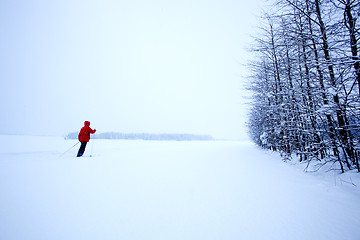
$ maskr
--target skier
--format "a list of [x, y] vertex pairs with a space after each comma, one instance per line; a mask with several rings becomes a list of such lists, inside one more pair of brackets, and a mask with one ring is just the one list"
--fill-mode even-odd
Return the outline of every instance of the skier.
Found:
[[78, 138], [81, 143], [81, 145], [78, 152], [77, 157], [81, 157], [83, 154], [85, 150], [87, 143], [90, 139], [90, 134], [94, 134], [96, 131], [96, 129], [94, 129], [94, 130], [90, 128], [90, 123], [89, 121], [85, 121], [84, 123], [84, 127], [82, 127], [79, 133]]

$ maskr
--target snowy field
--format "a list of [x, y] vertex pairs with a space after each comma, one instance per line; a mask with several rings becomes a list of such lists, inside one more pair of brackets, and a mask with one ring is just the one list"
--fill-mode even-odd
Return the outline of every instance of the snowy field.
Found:
[[358, 183], [359, 174], [353, 172], [340, 176], [330, 173], [322, 173], [312, 174], [303, 172], [303, 166], [296, 166], [282, 162], [277, 154], [260, 150], [251, 143], [218, 141], [202, 142], [185, 142], [98, 140], [89, 143], [83, 158], [75, 158], [79, 145], [62, 155], [77, 141], [51, 137], [11, 136], [0, 136], [0, 240], [184, 240], [280, 240], [360, 240], [360, 187], [346, 182]]

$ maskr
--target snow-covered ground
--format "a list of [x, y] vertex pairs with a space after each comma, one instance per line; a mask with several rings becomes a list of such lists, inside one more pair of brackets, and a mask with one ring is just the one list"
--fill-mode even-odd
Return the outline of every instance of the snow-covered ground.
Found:
[[316, 174], [304, 173], [301, 167], [282, 162], [277, 154], [261, 150], [248, 142], [228, 142], [224, 141], [184, 142], [105, 140], [96, 140], [88, 145], [84, 158], [75, 158], [79, 145], [59, 157], [77, 141], [51, 137], [15, 136], [0, 136], [0, 240], [144, 240], [237, 240], [241, 239], [258, 240], [284, 239], [289, 240], [360, 240], [360, 186], [356, 187], [346, 182], [359, 183], [359, 173], [352, 172], [340, 177], [331, 173]]

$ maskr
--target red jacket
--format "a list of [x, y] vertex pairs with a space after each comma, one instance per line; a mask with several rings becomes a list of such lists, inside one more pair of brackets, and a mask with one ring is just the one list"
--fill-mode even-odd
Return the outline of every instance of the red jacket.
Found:
[[90, 138], [90, 133], [93, 134], [97, 131], [96, 130], [95, 128], [94, 130], [89, 127], [90, 126], [90, 122], [89, 121], [85, 121], [84, 124], [85, 126], [81, 128], [80, 132], [78, 136], [79, 141], [82, 142], [89, 142]]

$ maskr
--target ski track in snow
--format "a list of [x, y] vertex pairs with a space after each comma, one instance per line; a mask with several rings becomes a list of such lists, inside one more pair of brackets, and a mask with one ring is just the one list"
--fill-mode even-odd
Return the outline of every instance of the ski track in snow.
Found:
[[[279, 239], [304, 240], [356, 240], [360, 238], [360, 189], [349, 184], [336, 184], [328, 178], [302, 172], [301, 168], [282, 162], [277, 154], [261, 150], [248, 142], [228, 142], [224, 141], [186, 142], [99, 140], [88, 144], [84, 158], [75, 158], [79, 144], [61, 157], [64, 152], [76, 143], [76, 141], [50, 137], [12, 136], [0, 136], [0, 240], [99, 240], [121, 239], [126, 240], [177, 240], [236, 240], [240, 239], [263, 240]], [[359, 180], [359, 174], [352, 174], [355, 180]]]

